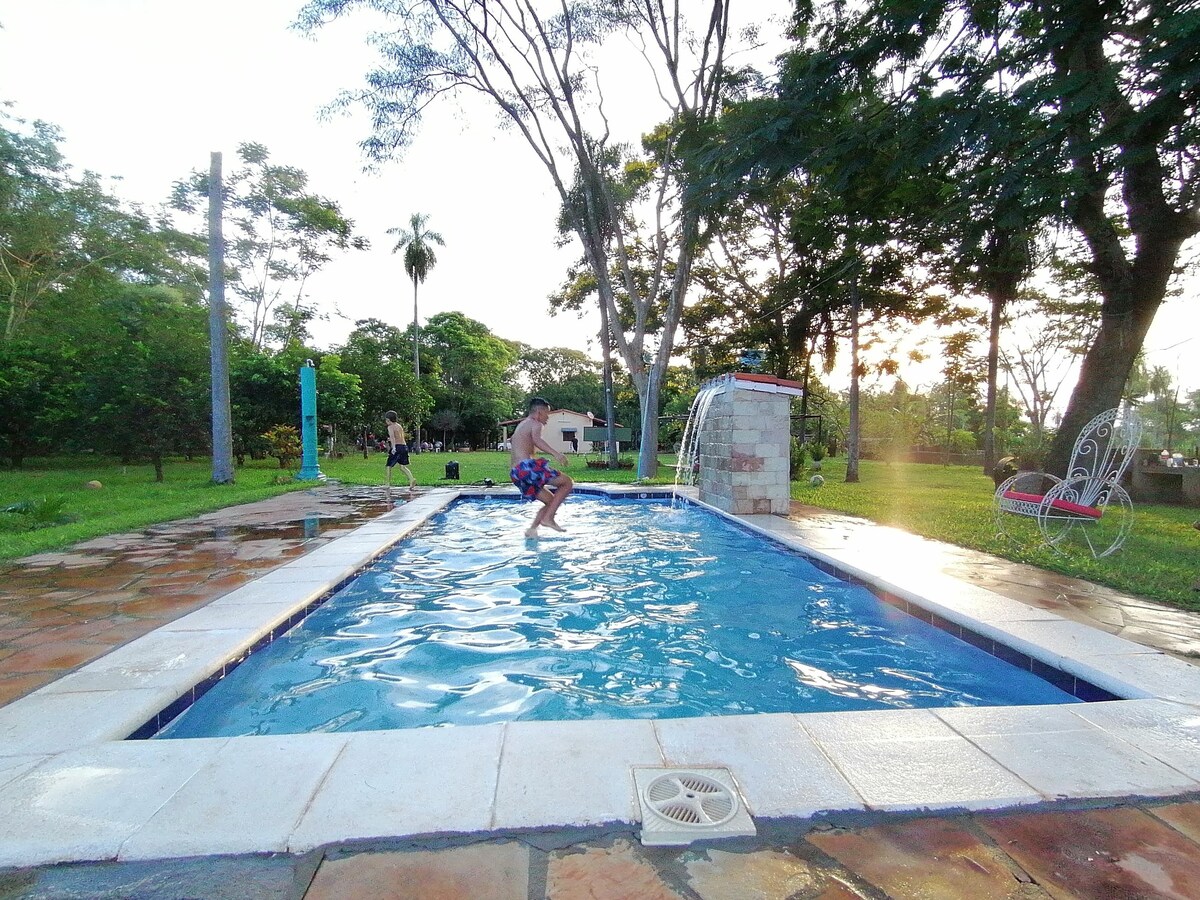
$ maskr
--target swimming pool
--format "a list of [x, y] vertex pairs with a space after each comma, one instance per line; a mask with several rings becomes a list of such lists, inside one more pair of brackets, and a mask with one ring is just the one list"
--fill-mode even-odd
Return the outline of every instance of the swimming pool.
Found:
[[[1106, 798], [1171, 796], [1200, 790], [1200, 669], [1180, 659], [993, 592], [943, 571], [940, 547], [867, 522], [851, 530], [771, 515], [738, 517], [739, 526], [794, 549], [823, 568], [863, 580], [886, 601], [1050, 680], [1090, 702], [1046, 706], [954, 707], [795, 714], [724, 715], [653, 720], [515, 721], [478, 726], [164, 741], [145, 741], [253, 649], [283, 632], [460, 496], [512, 492], [449, 488], [430, 491], [331, 541], [0, 710], [0, 865], [193, 857], [207, 854], [296, 853], [366, 841], [454, 841], [558, 829], [603, 829], [640, 821], [631, 767], [729, 767], [753, 816], [779, 821], [904, 811], [1000, 809], [1039, 803], [1096, 803]], [[650, 497], [652, 491], [596, 485], [576, 488], [579, 494]]]
[[334, 595], [299, 625], [242, 663], [157, 736], [173, 738], [372, 730], [533, 720], [668, 718], [757, 713], [1078, 703], [1066, 692], [878, 599], [872, 592], [817, 569], [807, 558], [691, 504], [673, 508], [660, 500], [616, 500], [582, 497], [571, 501], [571, 534], [531, 543], [522, 538], [529, 507], [498, 498], [461, 500]]

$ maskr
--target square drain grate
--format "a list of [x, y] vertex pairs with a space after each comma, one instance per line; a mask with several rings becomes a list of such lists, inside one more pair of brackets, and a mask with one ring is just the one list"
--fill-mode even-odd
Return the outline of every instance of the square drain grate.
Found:
[[686, 845], [696, 840], [755, 835], [756, 830], [729, 770], [725, 768], [688, 768], [634, 767], [633, 774], [642, 821], [641, 842], [647, 846], [669, 846]]

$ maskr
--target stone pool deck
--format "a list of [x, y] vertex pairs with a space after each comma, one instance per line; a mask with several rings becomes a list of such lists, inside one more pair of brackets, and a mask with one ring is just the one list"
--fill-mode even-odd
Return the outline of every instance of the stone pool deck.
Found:
[[[755, 838], [670, 849], [642, 848], [633, 829], [594, 833], [527, 834], [469, 843], [330, 844], [306, 854], [209, 857], [145, 862], [101, 862], [0, 870], [0, 897], [251, 897], [592, 898], [991, 897], [1200, 897], [1200, 801], [1186, 796], [1141, 802], [1077, 804], [1073, 807], [939, 816], [868, 814], [840, 826], [766, 825]], [[308, 553], [390, 509], [379, 490], [329, 486], [165, 525], [138, 534], [109, 537], [0, 567], [0, 707]], [[908, 566], [939, 572], [1185, 659], [1200, 654], [1200, 617], [1069, 579], [807, 507], [793, 506], [791, 523], [813, 547], [903, 556]], [[0, 748], [0, 791], [15, 773]]]

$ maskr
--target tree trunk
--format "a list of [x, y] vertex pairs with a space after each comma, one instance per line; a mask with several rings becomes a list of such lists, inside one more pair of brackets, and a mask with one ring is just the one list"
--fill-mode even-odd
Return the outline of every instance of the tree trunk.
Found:
[[[1043, 465], [1051, 473], [1065, 476], [1077, 435], [1095, 415], [1118, 406], [1135, 359], [1163, 298], [1183, 243], [1200, 229], [1195, 211], [1191, 168], [1172, 147], [1179, 129], [1187, 129], [1195, 114], [1181, 88], [1169, 85], [1174, 77], [1159, 71], [1149, 78], [1150, 67], [1137, 71], [1148, 91], [1135, 102], [1118, 79], [1122, 69], [1105, 45], [1112, 40], [1107, 15], [1121, 7], [1092, 0], [1072, 10], [1072, 20], [1079, 26], [1064, 33], [1065, 42], [1053, 56], [1057, 89], [1062, 91], [1067, 152], [1078, 191], [1065, 205], [1069, 215], [1089, 246], [1092, 272], [1104, 298], [1099, 332], [1083, 361], [1080, 376]], [[1101, 167], [1097, 144], [1112, 138], [1112, 168]], [[1082, 81], [1094, 92], [1086, 110], [1075, 99]], [[1123, 210], [1115, 217], [1110, 205], [1118, 191]]]
[[651, 367], [647, 372], [644, 391], [639, 392], [641, 408], [641, 445], [638, 464], [638, 479], [652, 478], [657, 474], [658, 462], [658, 443], [659, 427], [658, 410], [660, 390], [660, 379], [658, 375], [657, 367]]
[[983, 442], [983, 469], [985, 474], [991, 475], [995, 467], [998, 457], [996, 440], [997, 395], [999, 341], [1002, 312], [1005, 305], [1012, 298], [1003, 296], [1001, 290], [997, 289], [991, 293], [991, 309], [990, 313], [986, 384], [986, 400]]
[[1097, 415], [1120, 404], [1125, 385], [1163, 296], [1163, 290], [1143, 286], [1127, 314], [1115, 315], [1107, 311], [1102, 315], [1100, 331], [1085, 357], [1065, 414], [1044, 460], [1043, 470], [1061, 477], [1066, 475], [1075, 441], [1086, 424]]
[[[414, 294], [413, 299], [414, 314], [413, 325], [413, 362], [415, 379], [418, 385], [420, 380], [419, 351], [418, 286], [418, 279], [415, 273], [413, 279]], [[411, 448], [412, 453], [421, 453], [421, 424], [418, 419], [414, 424], [414, 437]]]
[[602, 301], [600, 307], [602, 324], [600, 336], [602, 349], [603, 373], [603, 383], [605, 407], [607, 461], [609, 470], [617, 470], [619, 466], [619, 454], [615, 437], [615, 405], [612, 374], [612, 337], [610, 331], [608, 308]]
[[[1016, 300], [1019, 287], [1031, 264], [1029, 243], [1025, 236], [1015, 229], [996, 226], [989, 241], [985, 275], [986, 290], [990, 303], [989, 335], [987, 360], [985, 417], [983, 441], [983, 466], [985, 474], [991, 475], [999, 455], [996, 444], [997, 391], [999, 344], [1001, 321], [1005, 308]], [[1017, 214], [1017, 209], [998, 210], [997, 218], [1011, 218]]]
[[153, 466], [155, 473], [155, 480], [158, 484], [164, 482], [163, 458], [161, 452], [154, 452], [151, 457]]
[[851, 378], [849, 394], [849, 429], [847, 443], [847, 466], [845, 479], [846, 483], [859, 483], [859, 453], [860, 431], [859, 400], [859, 323], [861, 303], [856, 276], [850, 287], [851, 297]]

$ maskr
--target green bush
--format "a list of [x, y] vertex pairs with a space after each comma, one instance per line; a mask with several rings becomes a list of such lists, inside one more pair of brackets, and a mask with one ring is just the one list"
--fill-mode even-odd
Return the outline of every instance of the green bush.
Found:
[[301, 439], [299, 431], [293, 426], [280, 425], [273, 428], [264, 433], [262, 437], [268, 444], [267, 454], [279, 460], [279, 467], [284, 469], [288, 468], [289, 464], [301, 456]]
[[809, 451], [808, 445], [801, 443], [798, 438], [792, 436], [790, 444], [790, 479], [795, 482], [801, 478], [804, 468], [807, 454]]
[[4, 517], [6, 525], [20, 529], [35, 530], [70, 523], [76, 519], [65, 512], [66, 497], [47, 497], [39, 500], [27, 500], [12, 504], [0, 509], [0, 513], [8, 514]]

